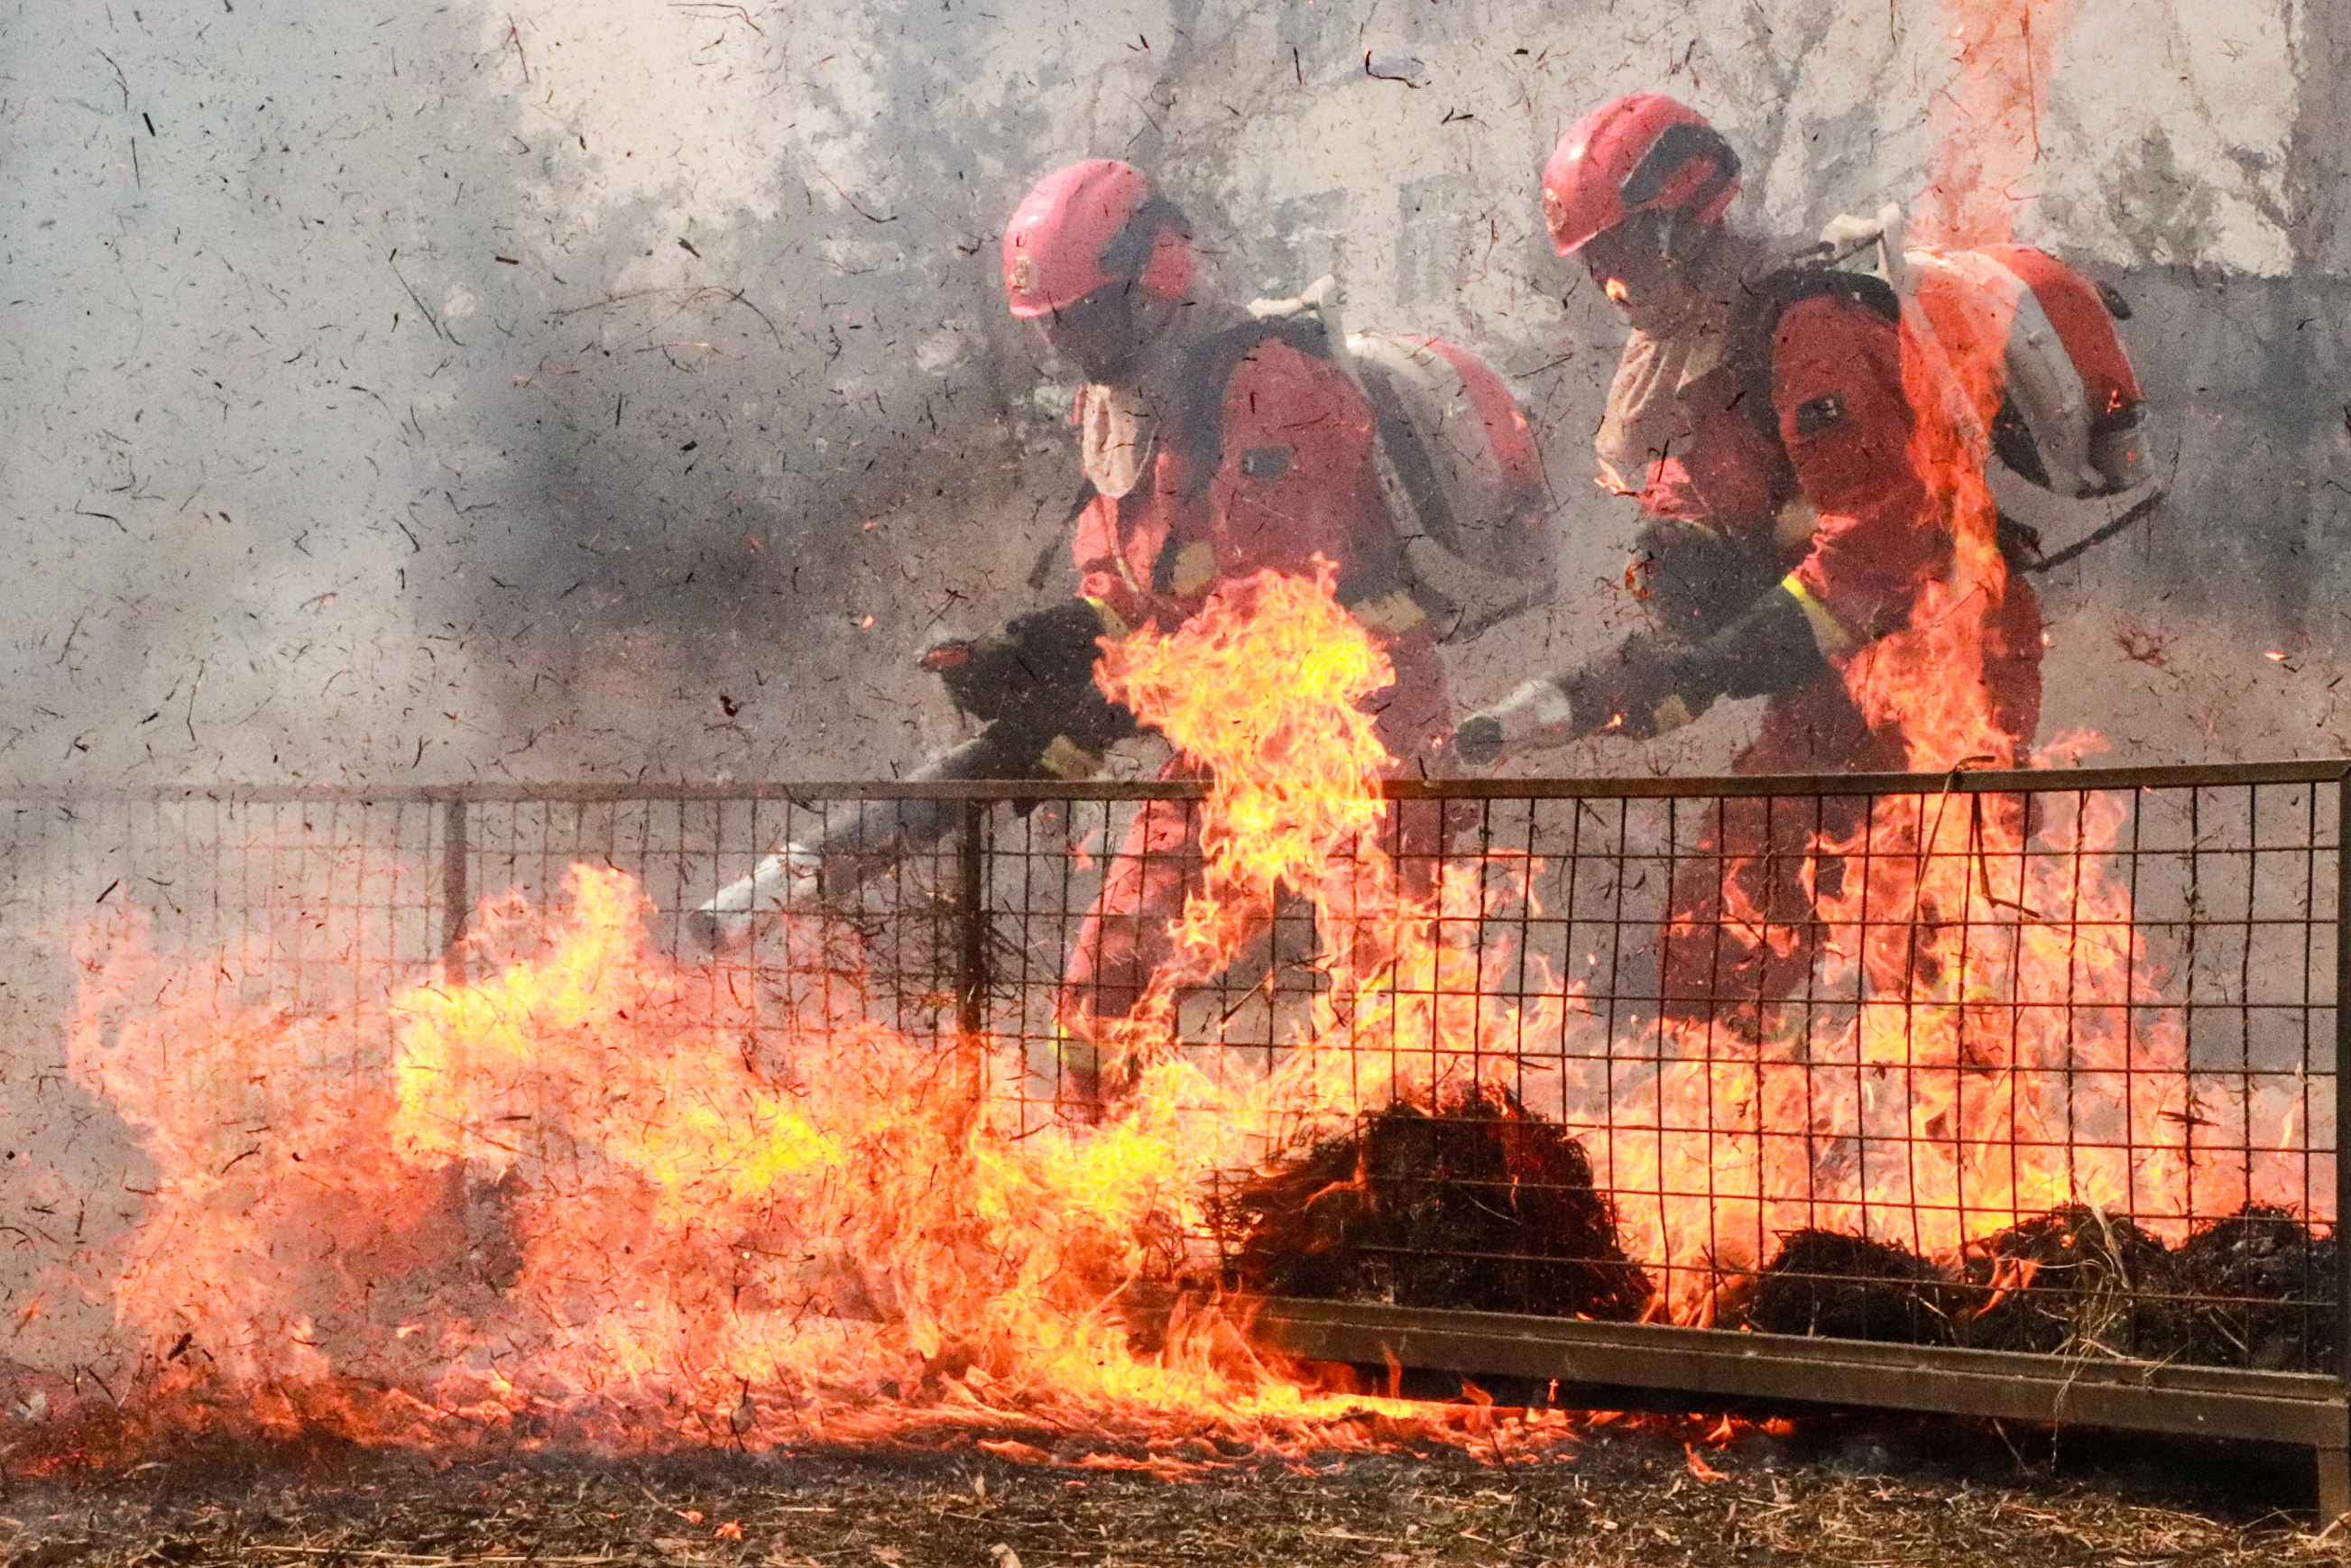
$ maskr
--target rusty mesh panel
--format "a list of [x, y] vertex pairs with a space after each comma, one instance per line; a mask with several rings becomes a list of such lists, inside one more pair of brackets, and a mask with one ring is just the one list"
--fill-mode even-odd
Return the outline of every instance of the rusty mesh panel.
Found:
[[[1298, 893], [1276, 893], [1234, 964], [1176, 994], [1176, 1040], [1217, 1094], [1261, 1078], [1313, 1030], [1360, 1065], [1355, 1122], [1262, 1139], [1249, 1166], [1224, 1174], [1191, 1251], [1193, 1271], [1261, 1289], [1602, 1317], [1660, 1312], [1717, 1326], [2299, 1370], [2334, 1365], [2339, 789], [2324, 768], [2297, 766], [1939, 779], [1524, 782], [1399, 788], [1437, 827], [1408, 834], [1393, 815], [1361, 859], [1400, 888], [1453, 878], [1439, 932], [1479, 975], [1465, 998], [1474, 1046], [1333, 1018], [1331, 932]], [[572, 864], [623, 870], [643, 892], [652, 950], [676, 957], [741, 1028], [751, 1071], [787, 1072], [793, 1019], [858, 1017], [949, 1051], [977, 1037], [998, 1126], [1016, 1136], [1085, 1113], [1084, 1053], [1063, 1038], [1071, 961], [1138, 812], [1194, 822], [1197, 789], [1123, 785], [1016, 801], [1011, 787], [970, 786], [953, 830], [815, 915], [762, 919], [717, 963], [689, 936], [688, 912], [783, 841], [816, 841], [859, 798], [853, 787], [508, 789], [12, 801], [0, 869], [16, 1139], [89, 1110], [57, 1069], [61, 1033], [140, 1040], [141, 1072], [194, 1074], [174, 1089], [262, 1116], [277, 1032], [256, 1023], [233, 1072], [174, 1040], [207, 1015], [255, 1019], [332, 1020], [354, 1080], [381, 1077], [392, 1049], [382, 1000], [404, 985], [455, 982], [497, 956], [452, 946], [486, 897], [560, 906]], [[1179, 883], [1196, 871], [1196, 837], [1178, 831], [1157, 852]]]

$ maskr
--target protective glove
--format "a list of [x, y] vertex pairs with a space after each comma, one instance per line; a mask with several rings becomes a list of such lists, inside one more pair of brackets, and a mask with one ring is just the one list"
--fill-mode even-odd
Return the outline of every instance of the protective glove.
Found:
[[1730, 538], [1702, 522], [1658, 517], [1646, 522], [1635, 538], [1625, 574], [1626, 588], [1646, 602], [1656, 629], [1677, 643], [1693, 645], [1719, 632], [1779, 585], [1784, 570], [1766, 551]]
[[1653, 632], [1641, 632], [1579, 669], [1527, 682], [1500, 702], [1470, 716], [1457, 728], [1454, 746], [1462, 761], [1473, 765], [1489, 764], [1509, 751], [1552, 748], [1602, 731], [1643, 739], [1693, 720], [1711, 701], [1710, 695], [1683, 694], [1676, 656], [1695, 651], [1675, 648]]
[[1766, 594], [1724, 630], [1695, 645], [1672, 643], [1651, 632], [1637, 632], [1609, 653], [1574, 671], [1526, 683], [1499, 703], [1466, 719], [1456, 730], [1455, 752], [1471, 766], [1489, 763], [1510, 750], [1554, 747], [1598, 732], [1644, 739], [1691, 722], [1721, 696], [1741, 698], [1794, 689], [1828, 673], [1810, 617], [1795, 593], [1783, 584]]
[[950, 640], [935, 644], [921, 656], [921, 666], [940, 675], [958, 710], [985, 724], [1036, 705], [1051, 695], [1090, 686], [1103, 626], [1100, 612], [1089, 601], [1074, 598], [1014, 617], [1000, 630], [979, 638]]

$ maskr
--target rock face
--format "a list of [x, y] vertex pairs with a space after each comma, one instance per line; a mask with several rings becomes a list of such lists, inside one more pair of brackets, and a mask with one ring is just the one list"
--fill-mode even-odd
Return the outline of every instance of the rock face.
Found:
[[[1642, 86], [1679, 93], [1715, 117], [1747, 157], [1746, 221], [1791, 235], [1921, 189], [1949, 28], [1938, 5], [1485, 3], [1423, 13], [1348, 0], [1297, 8], [1189, 0], [998, 8], [883, 0], [847, 8], [674, 6], [629, 14], [587, 0], [525, 5], [268, 6], [87, 19], [55, 7], [11, 24], [11, 198], [0, 231], [16, 302], [0, 386], [16, 435], [5, 470], [14, 584], [5, 770], [17, 780], [551, 777], [601, 770], [810, 777], [902, 768], [952, 735], [952, 715], [905, 661], [938, 628], [977, 630], [1045, 591], [1071, 475], [1056, 375], [1000, 311], [993, 247], [1001, 218], [1038, 172], [1079, 154], [1118, 152], [1153, 167], [1194, 215], [1213, 267], [1236, 292], [1282, 291], [1336, 270], [1359, 324], [1459, 334], [1516, 376], [1551, 457], [1570, 582], [1614, 582], [1627, 529], [1620, 507], [1587, 485], [1587, 441], [1617, 329], [1604, 304], [1542, 244], [1531, 171], [1560, 129], [1594, 99]], [[2115, 281], [2137, 307], [2130, 342], [2186, 435], [2179, 497], [2167, 515], [2053, 583], [2052, 730], [2100, 719], [2118, 750], [2157, 758], [2338, 748], [2322, 687], [2336, 657], [2333, 532], [2342, 526], [2346, 437], [2332, 382], [2346, 298], [2339, 22], [2251, 4], [2079, 7], [2055, 53], [2021, 230]], [[1621, 605], [1595, 586], [1461, 654], [1462, 695], [1482, 700], [1521, 664], [1602, 642]], [[1660, 757], [1703, 767], [1735, 743], [1728, 717]]]

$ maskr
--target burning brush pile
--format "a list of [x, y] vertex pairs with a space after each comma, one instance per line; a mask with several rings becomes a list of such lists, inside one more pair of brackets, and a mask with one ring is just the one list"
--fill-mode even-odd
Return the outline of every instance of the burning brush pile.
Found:
[[1640, 1318], [1653, 1296], [1648, 1278], [1625, 1257], [1612, 1206], [1593, 1187], [1591, 1164], [1581, 1145], [1556, 1124], [1531, 1113], [1509, 1092], [1472, 1084], [1429, 1102], [1399, 1101], [1365, 1118], [1359, 1131], [1324, 1141], [1244, 1183], [1216, 1212], [1234, 1282], [1252, 1293], [1622, 1321]]
[[2286, 1371], [2332, 1372], [2337, 1305], [2336, 1244], [2281, 1208], [2257, 1205], [2199, 1228], [2173, 1249], [2139, 1226], [2095, 1206], [2069, 1203], [1969, 1244], [1951, 1266], [1939, 1266], [1894, 1244], [1820, 1230], [1791, 1233], [1768, 1266], [1730, 1291], [1739, 1322], [1765, 1332]]
[[[1704, 1299], [1712, 1325], [1787, 1334], [2282, 1371], [2330, 1372], [2335, 1367], [2336, 1245], [2283, 1209], [2259, 1204], [2195, 1228], [2176, 1249], [2129, 1220], [2090, 1205], [2069, 1203], [1969, 1243], [1946, 1264], [1894, 1243], [1819, 1228], [1789, 1232], [1762, 1269], [1725, 1277]], [[1250, 1293], [1625, 1322], [1649, 1317], [1661, 1304], [1646, 1272], [1627, 1260], [1612, 1201], [1594, 1188], [1591, 1162], [1578, 1140], [1503, 1092], [1473, 1088], [1437, 1104], [1403, 1100], [1244, 1183], [1216, 1209], [1231, 1282]]]

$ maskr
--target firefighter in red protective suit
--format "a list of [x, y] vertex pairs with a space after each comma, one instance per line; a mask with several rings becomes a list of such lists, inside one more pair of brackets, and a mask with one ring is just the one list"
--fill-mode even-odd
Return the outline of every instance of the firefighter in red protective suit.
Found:
[[[1897, 770], [1907, 766], [1907, 739], [1898, 718], [1870, 722], [1839, 673], [1846, 654], [1906, 625], [1917, 597], [1950, 560], [1954, 540], [1908, 455], [1915, 418], [1904, 390], [1899, 299], [1886, 280], [1787, 255], [1721, 221], [1739, 187], [1739, 159], [1702, 116], [1668, 98], [1641, 93], [1598, 106], [1563, 135], [1543, 173], [1543, 211], [1559, 255], [1578, 256], [1632, 325], [1596, 441], [1604, 477], [1635, 498], [1643, 521], [1628, 580], [1650, 601], [1651, 624], [1585, 667], [1530, 684], [1461, 725], [1458, 751], [1468, 762], [1604, 731], [1642, 738], [1690, 721], [1718, 698], [1767, 697], [1759, 733], [1733, 766], [1745, 774]], [[1751, 800], [1725, 801], [1676, 883], [1661, 966], [1662, 1009], [1668, 1016], [1711, 1017], [1719, 1006], [1790, 996], [1812, 967], [1814, 894], [1802, 874], [1812, 843], [1845, 838], [1859, 823], [1857, 800], [1830, 796], [1816, 814]], [[2026, 760], [2041, 710], [2041, 612], [2031, 586], [2013, 573], [1982, 624], [1984, 704], [2007, 745], [2001, 767]], [[2002, 246], [2014, 273], [2072, 307], [2085, 293], [2101, 326], [2105, 312], [2089, 286], [2040, 253]], [[2139, 394], [2107, 329], [2105, 359], [2107, 414], [2135, 412]], [[1993, 444], [2012, 468], [2038, 462], [2011, 407], [1994, 425]], [[1813, 869], [1820, 894], [1833, 892], [1842, 869], [1825, 859]], [[2014, 565], [2030, 541], [2004, 528], [2003, 552]], [[1727, 901], [1745, 917], [1737, 930], [1721, 919]]]
[[[1198, 277], [1185, 216], [1126, 163], [1098, 159], [1066, 166], [1041, 180], [1014, 213], [1003, 235], [1003, 277], [1010, 308], [1086, 377], [1077, 413], [1086, 484], [1072, 549], [1081, 579], [1077, 601], [1017, 620], [998, 640], [1043, 660], [1091, 669], [1096, 638], [1182, 624], [1222, 585], [1264, 570], [1309, 576], [1321, 558], [1335, 568], [1337, 598], [1384, 644], [1397, 681], [1376, 698], [1378, 731], [1390, 754], [1405, 766], [1432, 759], [1450, 720], [1431, 621], [1415, 588], [1376, 469], [1374, 411], [1312, 316], [1261, 319], [1213, 295]], [[1143, 805], [1111, 862], [1068, 969], [1058, 1009], [1061, 1028], [1080, 1045], [1065, 1064], [1081, 1100], [1095, 1093], [1083, 1048], [1135, 1009], [1155, 967], [1174, 951], [1167, 929], [1197, 868], [1189, 815], [1179, 802]], [[1048, 761], [1067, 776], [1092, 771], [1099, 759], [1073, 744]], [[950, 653], [942, 669], [954, 687], [967, 664]]]

